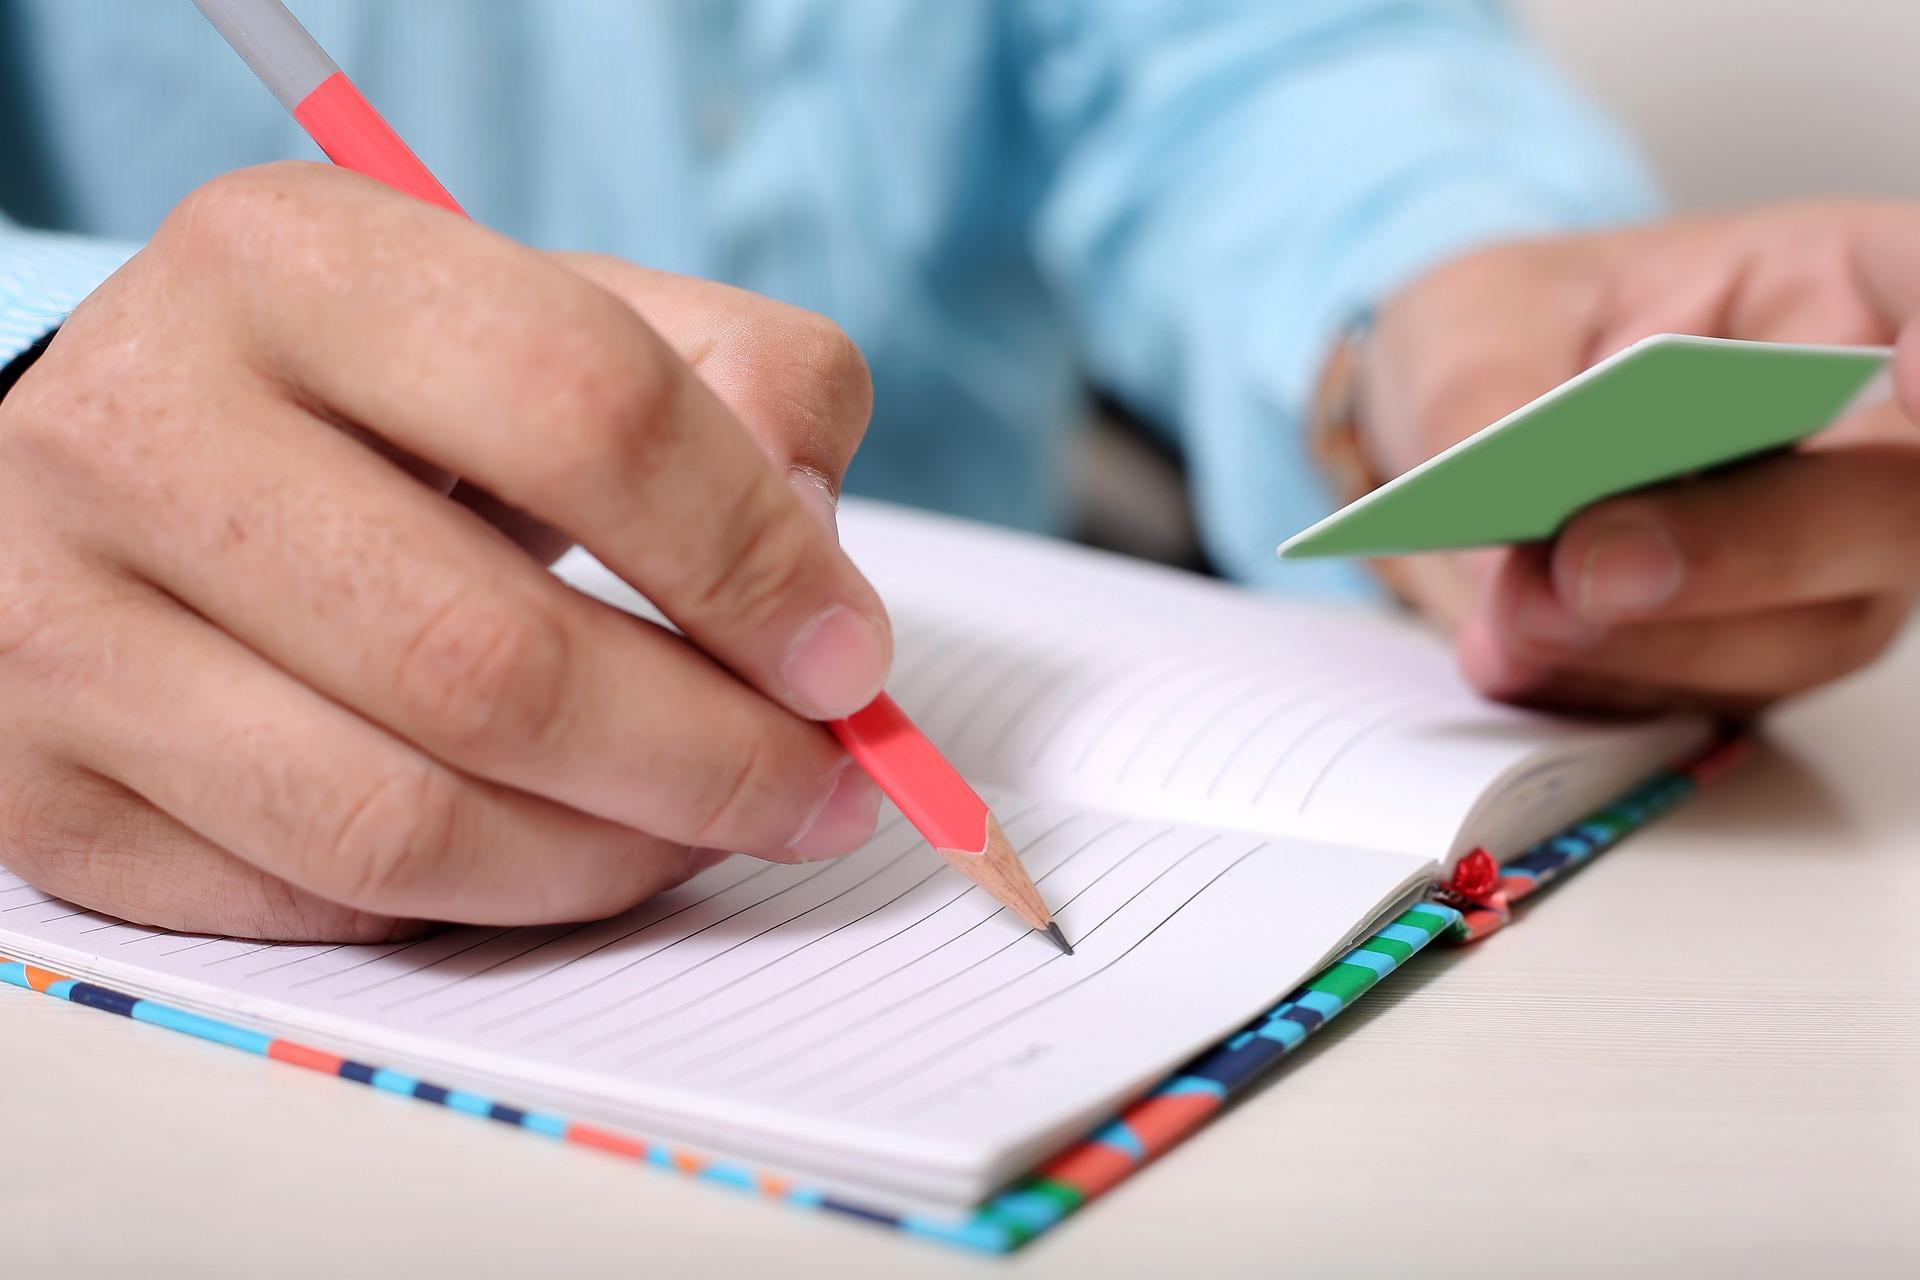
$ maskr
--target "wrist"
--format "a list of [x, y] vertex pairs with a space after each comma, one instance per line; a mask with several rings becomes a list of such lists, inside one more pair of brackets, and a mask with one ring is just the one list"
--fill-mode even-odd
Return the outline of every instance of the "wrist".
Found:
[[1371, 312], [1358, 315], [1339, 329], [1323, 363], [1308, 417], [1307, 444], [1315, 467], [1338, 505], [1345, 506], [1375, 489], [1386, 479], [1367, 446], [1364, 428], [1363, 371], [1373, 321]]
[[[1308, 417], [1307, 444], [1314, 465], [1338, 507], [1344, 506], [1365, 496], [1393, 477], [1378, 461], [1368, 434], [1365, 375], [1373, 326], [1371, 311], [1356, 316], [1338, 331], [1323, 364]], [[1412, 609], [1416, 602], [1405, 560], [1371, 559], [1366, 563], [1375, 576], [1404, 605]]]

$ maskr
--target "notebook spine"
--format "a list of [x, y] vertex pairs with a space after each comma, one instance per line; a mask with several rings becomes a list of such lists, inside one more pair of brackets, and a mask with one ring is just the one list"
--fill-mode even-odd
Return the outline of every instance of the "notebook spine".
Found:
[[1568, 829], [1534, 845], [1502, 864], [1487, 851], [1478, 847], [1460, 860], [1447, 881], [1435, 883], [1430, 899], [1455, 908], [1461, 916], [1447, 940], [1456, 943], [1474, 942], [1494, 933], [1512, 920], [1514, 905], [1584, 864], [1730, 771], [1752, 753], [1751, 739], [1731, 736], [1718, 741], [1700, 753], [1659, 772], [1631, 792]]

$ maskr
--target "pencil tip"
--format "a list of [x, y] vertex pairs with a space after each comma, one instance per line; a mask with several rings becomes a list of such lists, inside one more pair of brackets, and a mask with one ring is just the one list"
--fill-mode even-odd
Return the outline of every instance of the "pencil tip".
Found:
[[1046, 935], [1054, 942], [1065, 955], [1070, 956], [1075, 954], [1074, 949], [1063, 934], [1057, 922], [1049, 922], [1045, 930]]

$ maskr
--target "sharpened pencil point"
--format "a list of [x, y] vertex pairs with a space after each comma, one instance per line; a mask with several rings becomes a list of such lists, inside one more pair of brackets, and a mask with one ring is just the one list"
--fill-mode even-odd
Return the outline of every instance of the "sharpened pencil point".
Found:
[[1075, 954], [1074, 949], [1065, 937], [1057, 922], [1049, 922], [1045, 930], [1046, 935], [1056, 944], [1065, 955], [1070, 956]]

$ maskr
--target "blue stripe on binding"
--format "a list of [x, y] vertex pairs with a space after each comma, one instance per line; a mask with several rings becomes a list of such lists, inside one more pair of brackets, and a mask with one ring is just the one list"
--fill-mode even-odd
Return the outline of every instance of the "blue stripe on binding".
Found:
[[134, 1020], [185, 1033], [204, 1040], [229, 1046], [265, 1056], [273, 1037], [150, 1001], [136, 1002], [130, 1014]]

